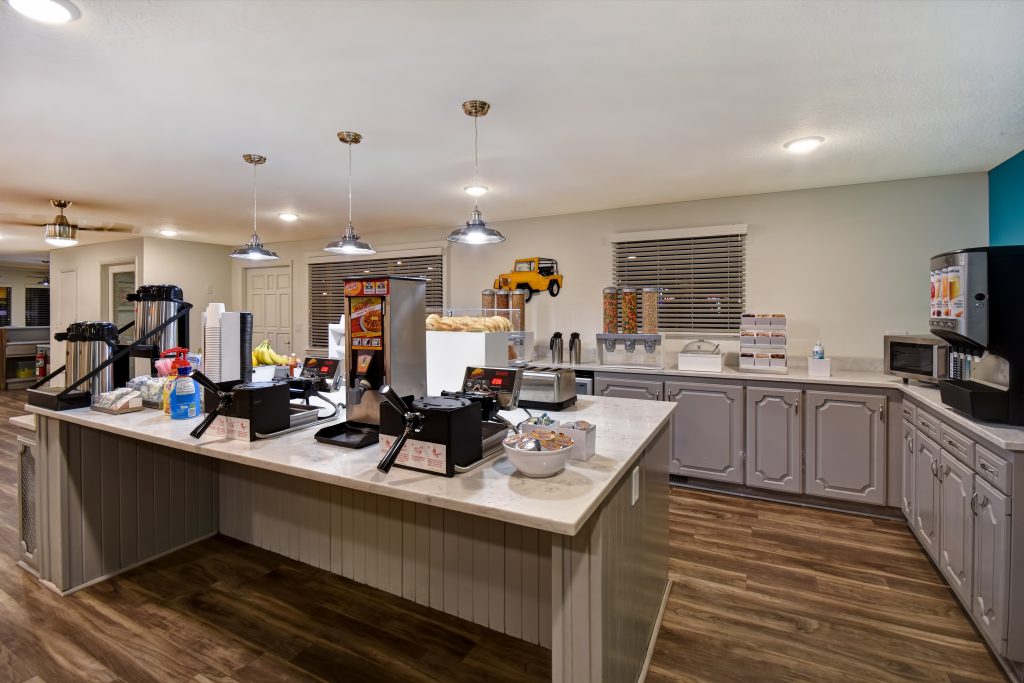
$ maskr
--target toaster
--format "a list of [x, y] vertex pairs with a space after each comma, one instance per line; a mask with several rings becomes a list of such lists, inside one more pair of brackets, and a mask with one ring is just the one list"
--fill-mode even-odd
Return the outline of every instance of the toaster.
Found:
[[519, 407], [559, 411], [575, 404], [577, 400], [576, 387], [576, 378], [574, 370], [569, 368], [555, 368], [528, 366], [523, 371], [520, 386], [518, 403]]

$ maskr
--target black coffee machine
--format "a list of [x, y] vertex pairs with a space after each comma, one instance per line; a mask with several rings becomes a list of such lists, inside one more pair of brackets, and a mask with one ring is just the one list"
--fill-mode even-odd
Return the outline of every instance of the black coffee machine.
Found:
[[938, 382], [943, 404], [980, 420], [1024, 424], [1024, 295], [1024, 246], [966, 248], [938, 255], [930, 261], [932, 295], [930, 319], [931, 332], [949, 343], [949, 379]]

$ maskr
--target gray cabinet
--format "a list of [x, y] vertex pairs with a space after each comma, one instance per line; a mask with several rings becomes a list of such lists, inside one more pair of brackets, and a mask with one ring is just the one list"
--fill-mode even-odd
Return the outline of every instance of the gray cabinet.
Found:
[[886, 437], [884, 418], [885, 396], [808, 390], [806, 394], [805, 433], [805, 493], [818, 496], [874, 504], [885, 503]]
[[726, 482], [742, 484], [744, 480], [743, 461], [743, 386], [671, 381], [665, 383], [665, 398], [678, 404], [676, 413], [672, 473]]
[[663, 400], [663, 382], [659, 380], [649, 380], [603, 376], [599, 375], [595, 377], [595, 395], [607, 397], [628, 398], [651, 400]]
[[908, 523], [913, 523], [914, 496], [915, 460], [916, 453], [915, 448], [915, 426], [905, 418], [902, 423], [901, 456], [901, 508]]
[[1006, 649], [1009, 585], [1010, 510], [1008, 498], [978, 476], [975, 481], [976, 492], [971, 504], [976, 513], [974, 517], [974, 533], [975, 541], [973, 563], [974, 586], [971, 611], [976, 623], [997, 654], [1005, 655]]
[[938, 565], [944, 577], [964, 604], [970, 604], [971, 598], [973, 564], [972, 560], [974, 523], [971, 504], [974, 493], [974, 473], [949, 452], [942, 448], [940, 455], [938, 478], [940, 486], [939, 555]]
[[938, 563], [940, 492], [940, 485], [937, 474], [940, 461], [940, 450], [938, 445], [918, 430], [916, 434], [916, 452], [914, 466], [914, 507], [912, 529], [920, 542], [934, 562]]
[[754, 487], [801, 494], [803, 488], [801, 434], [799, 409], [803, 390], [768, 387], [748, 387], [746, 399], [746, 485]]

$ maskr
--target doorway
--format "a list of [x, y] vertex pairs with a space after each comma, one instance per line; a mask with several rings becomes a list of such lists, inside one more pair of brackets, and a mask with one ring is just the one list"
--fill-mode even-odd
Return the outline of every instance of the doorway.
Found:
[[292, 270], [290, 265], [259, 268], [251, 268], [245, 269], [246, 308], [253, 313], [253, 346], [268, 338], [272, 347], [278, 353], [284, 355], [292, 353]]

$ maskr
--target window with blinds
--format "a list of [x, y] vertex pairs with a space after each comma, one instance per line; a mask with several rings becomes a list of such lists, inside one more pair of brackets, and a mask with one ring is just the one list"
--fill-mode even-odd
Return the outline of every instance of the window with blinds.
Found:
[[[620, 287], [637, 287], [639, 299], [642, 287], [654, 287], [660, 290], [658, 317], [660, 330], [671, 331], [738, 332], [744, 307], [745, 285], [745, 234], [719, 235], [613, 242], [613, 283]], [[638, 317], [642, 318], [642, 307], [638, 306]]]
[[48, 327], [50, 324], [50, 290], [46, 287], [28, 287], [25, 291], [25, 326], [44, 326]]
[[343, 278], [368, 274], [383, 274], [426, 277], [426, 308], [428, 313], [441, 313], [443, 306], [443, 258], [441, 254], [423, 256], [384, 258], [319, 263], [309, 264], [309, 299], [310, 305], [309, 346], [313, 348], [328, 348], [328, 325], [338, 323], [343, 311]]
[[0, 287], [0, 327], [4, 327], [11, 326], [12, 306], [11, 287]]

